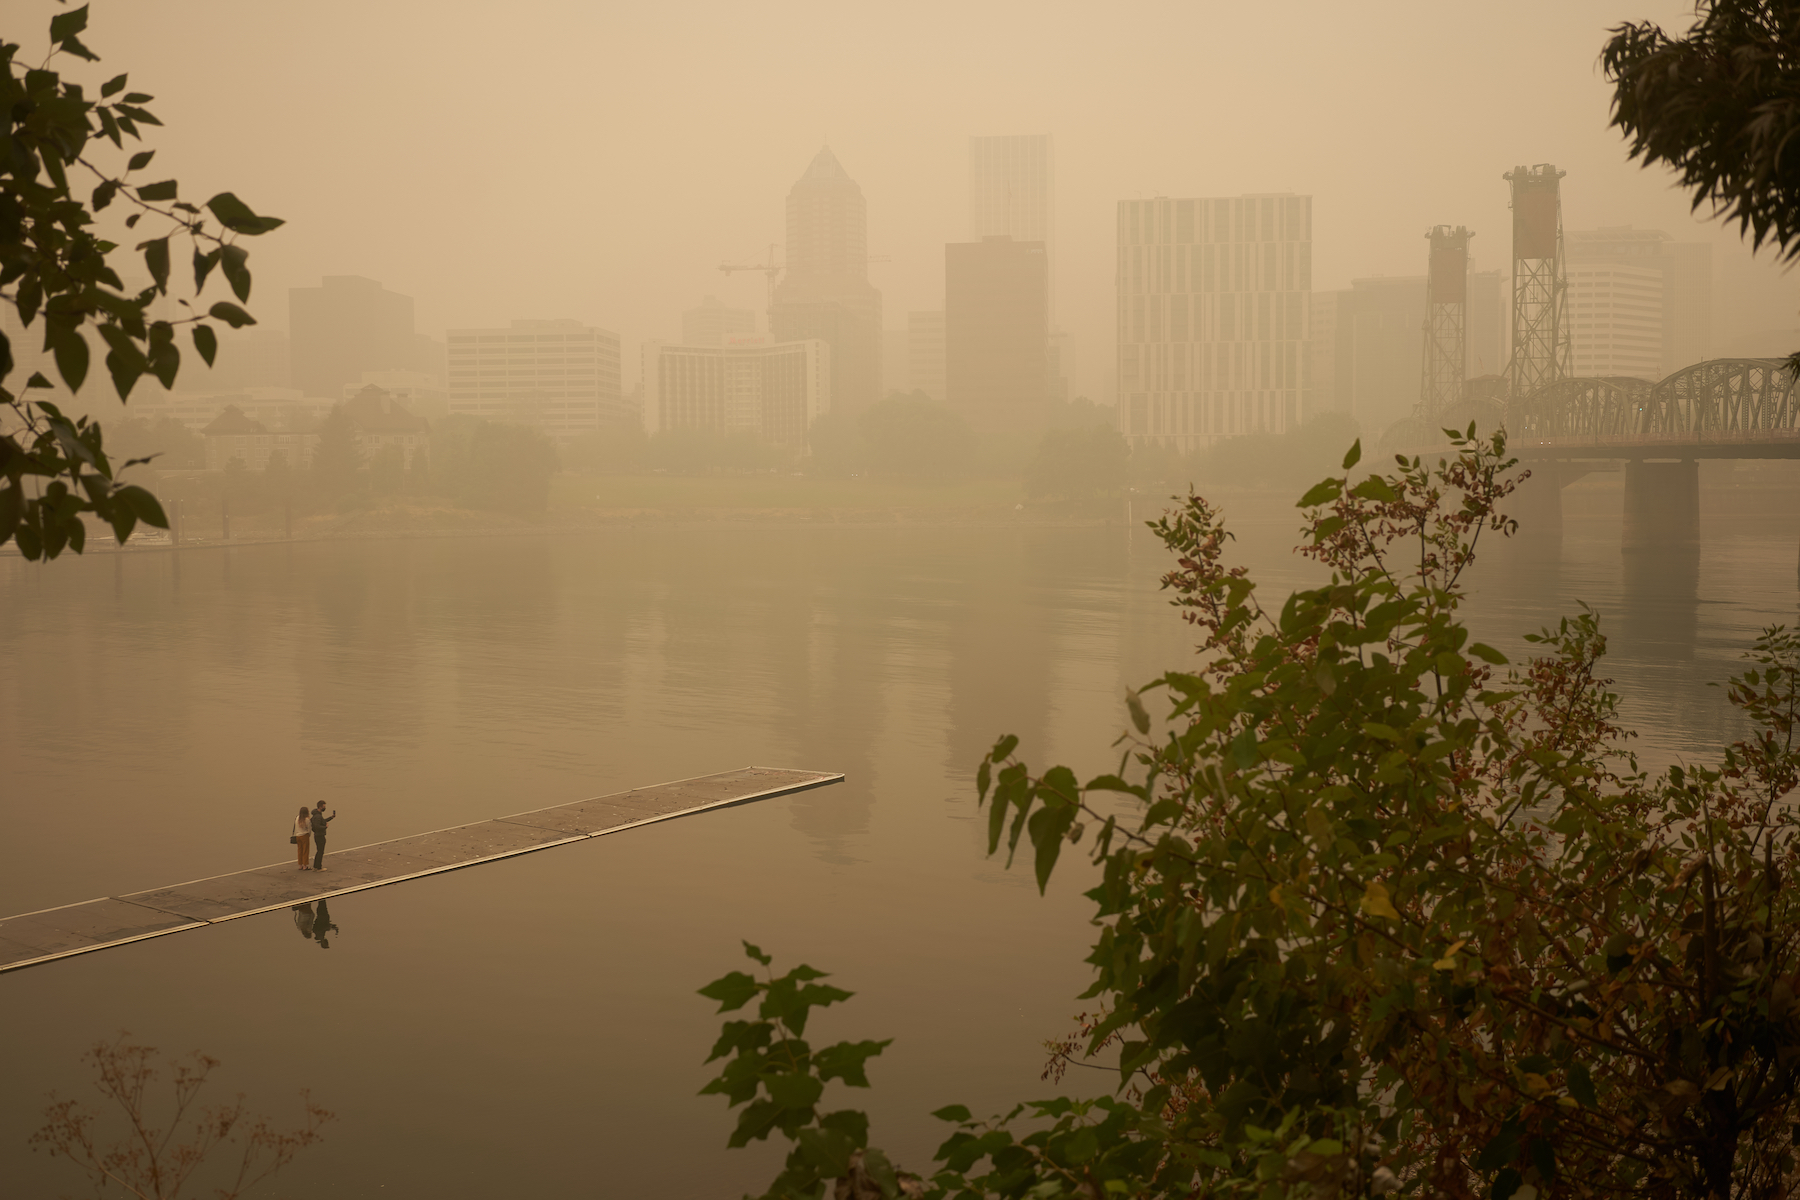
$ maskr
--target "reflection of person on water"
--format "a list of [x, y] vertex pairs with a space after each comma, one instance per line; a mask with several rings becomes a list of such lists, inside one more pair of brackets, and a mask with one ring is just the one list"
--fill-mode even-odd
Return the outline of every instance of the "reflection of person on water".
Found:
[[316, 918], [313, 923], [311, 935], [316, 941], [321, 949], [329, 949], [327, 934], [337, 934], [339, 928], [331, 922], [326, 900], [322, 899], [318, 901]]
[[295, 926], [303, 938], [316, 941], [320, 949], [329, 949], [328, 936], [339, 932], [338, 927], [331, 920], [326, 899], [319, 899], [316, 914], [313, 901], [290, 906]]

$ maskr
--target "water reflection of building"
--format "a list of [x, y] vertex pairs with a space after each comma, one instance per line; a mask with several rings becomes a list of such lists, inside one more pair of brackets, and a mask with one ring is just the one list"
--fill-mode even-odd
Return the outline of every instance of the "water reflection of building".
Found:
[[449, 412], [532, 426], [556, 437], [570, 436], [629, 419], [620, 392], [620, 346], [618, 334], [572, 320], [516, 320], [506, 329], [454, 329], [449, 331]]

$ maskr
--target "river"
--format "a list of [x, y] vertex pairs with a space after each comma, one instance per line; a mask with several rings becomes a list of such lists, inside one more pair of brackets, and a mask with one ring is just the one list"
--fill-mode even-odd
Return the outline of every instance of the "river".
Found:
[[[1042, 1039], [1065, 1031], [1087, 981], [1085, 871], [1073, 865], [1039, 898], [1027, 875], [986, 859], [972, 785], [974, 763], [999, 733], [1019, 733], [1026, 758], [1093, 773], [1113, 767], [1123, 689], [1190, 660], [1193, 639], [1156, 589], [1167, 557], [1143, 529], [870, 525], [761, 527], [623, 527], [570, 536], [335, 541], [0, 563], [0, 738], [6, 757], [0, 912], [29, 911], [279, 861], [295, 808], [325, 800], [339, 811], [332, 844], [349, 846], [748, 764], [845, 771], [847, 783], [334, 900], [323, 943], [281, 911], [0, 976], [0, 1171], [23, 1195], [75, 1188], [74, 1173], [24, 1148], [51, 1091], [85, 1095], [82, 1050], [123, 1030], [170, 1053], [202, 1050], [222, 1060], [217, 1091], [286, 1121], [302, 1087], [339, 1116], [323, 1146], [304, 1155], [278, 1188], [306, 1197], [732, 1196], [767, 1185], [775, 1150], [728, 1151], [724, 1100], [697, 1096], [719, 1019], [693, 989], [742, 963], [740, 938], [828, 971], [857, 998], [816, 1018], [814, 1039], [894, 1037], [852, 1105], [870, 1110], [876, 1140], [918, 1167], [944, 1132], [925, 1113], [953, 1101], [983, 1112], [1041, 1093]], [[1624, 560], [1616, 510], [1604, 488], [1571, 509], [1562, 542], [1508, 547], [1476, 567], [1476, 633], [1517, 655], [1523, 634], [1588, 600], [1612, 634], [1611, 665], [1647, 763], [1706, 753], [1737, 730], [1716, 689], [1759, 626], [1793, 620], [1799, 521], [1785, 500], [1757, 519], [1711, 519], [1698, 566]], [[1292, 510], [1256, 510], [1236, 551], [1274, 597], [1319, 575], [1290, 553]]]

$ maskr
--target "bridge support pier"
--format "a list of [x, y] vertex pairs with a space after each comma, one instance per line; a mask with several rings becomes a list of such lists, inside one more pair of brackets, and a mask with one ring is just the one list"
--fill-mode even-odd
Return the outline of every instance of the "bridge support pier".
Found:
[[1688, 459], [1675, 462], [1627, 461], [1625, 473], [1622, 549], [1623, 553], [1668, 551], [1697, 553], [1700, 546], [1698, 460]]

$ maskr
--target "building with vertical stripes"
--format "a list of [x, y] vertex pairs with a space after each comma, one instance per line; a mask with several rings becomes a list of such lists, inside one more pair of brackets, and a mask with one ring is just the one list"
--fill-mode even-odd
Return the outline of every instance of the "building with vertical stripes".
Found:
[[617, 334], [572, 320], [515, 320], [505, 329], [451, 329], [448, 334], [448, 408], [451, 415], [466, 414], [500, 422], [530, 425], [556, 437], [568, 437], [633, 418], [620, 395], [620, 342]]
[[804, 448], [812, 422], [832, 408], [831, 348], [821, 338], [779, 343], [767, 335], [727, 335], [722, 346], [690, 346], [648, 342], [643, 345], [644, 429], [650, 435], [669, 430], [692, 429], [752, 435], [775, 446]]
[[1186, 451], [1222, 438], [1252, 432], [1280, 432], [1299, 422], [1310, 373], [1311, 197], [1282, 194], [1215, 198], [1131, 200], [1119, 203], [1117, 235], [1117, 386], [1125, 435], [1135, 445], [1157, 442]]

